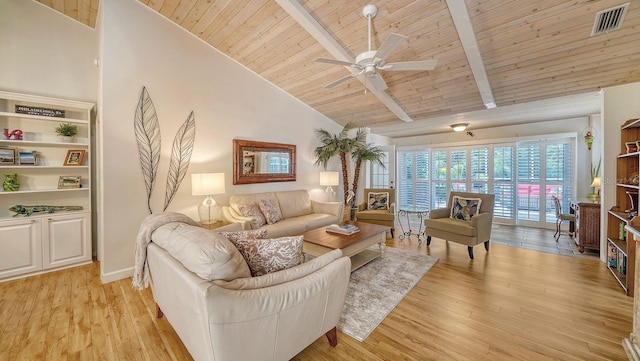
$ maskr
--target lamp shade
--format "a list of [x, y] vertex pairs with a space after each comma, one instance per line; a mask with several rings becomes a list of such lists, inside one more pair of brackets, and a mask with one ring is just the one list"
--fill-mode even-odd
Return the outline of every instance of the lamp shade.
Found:
[[451, 127], [454, 131], [459, 132], [466, 130], [467, 126], [468, 128], [469, 123], [458, 123], [456, 124], [452, 124]]
[[328, 171], [326, 172], [321, 172], [320, 175], [320, 185], [323, 186], [335, 186], [339, 185], [339, 172]]
[[201, 174], [191, 174], [192, 186], [192, 195], [207, 195], [220, 194], [225, 193], [225, 173], [205, 173]]
[[601, 178], [599, 177], [594, 177], [593, 182], [592, 181], [591, 187], [597, 188], [601, 187]]

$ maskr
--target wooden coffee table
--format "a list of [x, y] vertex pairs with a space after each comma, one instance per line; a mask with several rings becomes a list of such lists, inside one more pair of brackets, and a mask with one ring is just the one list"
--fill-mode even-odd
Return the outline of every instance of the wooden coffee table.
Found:
[[[347, 221], [347, 223], [356, 225], [361, 231], [351, 235], [344, 235], [335, 233], [327, 232], [325, 227], [318, 228], [304, 233], [303, 252], [314, 256], [318, 256], [336, 249], [342, 249], [343, 255], [351, 257], [351, 272], [357, 269], [376, 258], [382, 256], [385, 247], [386, 233], [390, 227], [373, 224], [351, 221]], [[378, 243], [378, 250], [368, 249]]]

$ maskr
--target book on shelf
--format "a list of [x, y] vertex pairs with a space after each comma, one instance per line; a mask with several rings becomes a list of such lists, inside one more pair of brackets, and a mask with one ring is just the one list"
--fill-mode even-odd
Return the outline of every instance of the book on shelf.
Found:
[[359, 228], [357, 226], [350, 224], [332, 224], [326, 228], [326, 231], [329, 232], [342, 234], [349, 235], [359, 232]]

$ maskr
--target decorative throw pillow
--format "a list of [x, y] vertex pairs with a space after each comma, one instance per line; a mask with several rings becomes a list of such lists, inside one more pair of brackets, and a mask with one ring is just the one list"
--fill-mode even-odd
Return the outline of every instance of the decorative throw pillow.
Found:
[[479, 198], [465, 198], [458, 196], [453, 196], [452, 203], [450, 218], [469, 221], [474, 216], [479, 213], [482, 200]]
[[240, 231], [232, 232], [218, 232], [234, 244], [240, 241], [246, 241], [250, 239], [265, 239], [267, 236], [267, 229], [259, 229], [257, 230]]
[[273, 224], [281, 220], [282, 216], [280, 210], [269, 200], [260, 200], [258, 203], [260, 209], [264, 215], [267, 223], [269, 224]]
[[249, 266], [252, 276], [258, 276], [290, 268], [298, 265], [304, 262], [303, 247], [303, 236], [291, 236], [271, 239], [244, 239], [235, 241], [231, 240], [242, 255]]
[[388, 205], [389, 193], [387, 192], [370, 192], [368, 195], [367, 209], [372, 210], [389, 210], [389, 203]]
[[259, 228], [266, 224], [266, 220], [265, 217], [258, 206], [254, 202], [249, 204], [241, 205], [238, 206], [239, 211], [243, 216], [252, 218], [251, 225], [252, 228], [255, 229]]

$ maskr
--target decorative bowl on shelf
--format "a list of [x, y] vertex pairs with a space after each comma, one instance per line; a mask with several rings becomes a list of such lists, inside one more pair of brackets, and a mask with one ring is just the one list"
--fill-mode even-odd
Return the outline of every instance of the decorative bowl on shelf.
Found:
[[625, 144], [627, 152], [628, 153], [632, 153], [638, 151], [638, 146], [637, 148], [636, 142], [626, 142]]

